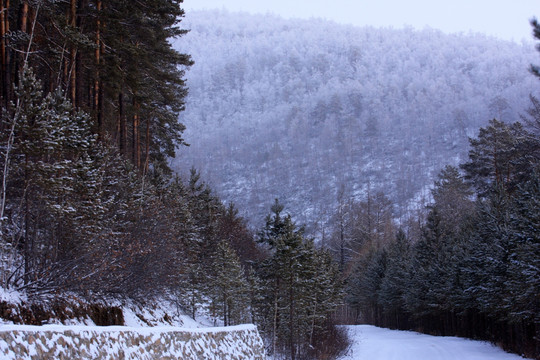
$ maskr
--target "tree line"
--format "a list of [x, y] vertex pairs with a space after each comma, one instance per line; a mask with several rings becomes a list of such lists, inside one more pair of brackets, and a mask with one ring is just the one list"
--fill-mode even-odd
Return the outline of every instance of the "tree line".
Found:
[[184, 127], [178, 120], [178, 114], [184, 107], [184, 99], [187, 93], [183, 77], [184, 71], [192, 62], [189, 55], [180, 53], [171, 47], [169, 39], [181, 36], [187, 32], [178, 25], [184, 13], [180, 6], [181, 0], [132, 1], [82, 0], [56, 1], [32, 0], [0, 1], [0, 35], [1, 87], [0, 100], [6, 117], [11, 117], [18, 98], [16, 91], [24, 67], [32, 68], [39, 77], [43, 91], [47, 93], [61, 89], [74, 109], [83, 111], [90, 116], [92, 133], [96, 134], [100, 140], [112, 144], [141, 171], [149, 171], [149, 166], [167, 168], [167, 157], [174, 156], [175, 148], [183, 143], [182, 134]]
[[[432, 189], [432, 202], [415, 223], [381, 232], [375, 229], [367, 232], [371, 237], [355, 236], [344, 241], [336, 234], [334, 244], [335, 254], [341, 256], [343, 250], [350, 259], [347, 271], [347, 301], [362, 321], [395, 329], [416, 329], [437, 335], [454, 335], [486, 340], [500, 344], [506, 349], [535, 358], [540, 355], [540, 304], [538, 297], [540, 286], [539, 260], [540, 256], [540, 134], [538, 130], [540, 119], [533, 106], [524, 118], [531, 126], [529, 131], [519, 122], [508, 124], [494, 119], [485, 127], [480, 129], [476, 138], [470, 139], [471, 148], [468, 160], [458, 167], [448, 166], [441, 171]], [[352, 221], [346, 230], [362, 230], [361, 224]], [[382, 234], [390, 234], [391, 238], [383, 239]]]
[[[431, 189], [431, 202], [414, 216], [397, 223], [392, 216], [393, 208], [383, 193], [372, 194], [368, 192], [366, 201], [348, 200], [342, 187], [338, 192], [338, 206], [333, 217], [334, 231], [327, 245], [339, 264], [346, 282], [346, 306], [335, 314], [343, 322], [365, 322], [396, 329], [413, 329], [437, 335], [455, 335], [490, 341], [518, 354], [540, 359], [540, 304], [538, 295], [540, 291], [540, 217], [540, 102], [536, 96], [530, 95], [530, 108], [515, 123], [493, 119], [478, 131], [477, 136], [469, 139], [470, 147], [468, 158], [457, 167], [448, 165], [440, 172]], [[535, 38], [540, 40], [540, 25], [533, 19], [532, 24]], [[531, 65], [530, 70], [535, 76], [540, 77], [538, 66]]]

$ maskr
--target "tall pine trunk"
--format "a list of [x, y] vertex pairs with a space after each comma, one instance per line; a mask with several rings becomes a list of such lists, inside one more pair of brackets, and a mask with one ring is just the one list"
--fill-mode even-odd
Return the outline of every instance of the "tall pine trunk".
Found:
[[143, 171], [145, 175], [148, 172], [150, 159], [150, 121], [148, 117], [146, 120], [146, 133], [145, 152], [145, 161]]
[[[77, 100], [77, 63], [77, 50], [75, 44], [72, 44], [70, 51], [70, 65], [69, 72], [70, 98], [74, 108], [78, 107]], [[74, 30], [76, 27], [76, 20], [77, 4], [77, 0], [70, 0], [70, 4], [68, 18], [68, 23]]]
[[9, 30], [8, 27], [8, 5], [6, 5], [9, 1], [0, 0], [0, 45], [1, 67], [2, 91], [3, 105], [7, 107], [9, 100], [8, 101], [9, 81], [9, 77], [7, 72], [8, 68], [7, 63], [7, 52], [6, 35]]
[[100, 19], [102, 7], [102, 0], [96, 0], [96, 8], [97, 12], [96, 25], [96, 37], [95, 44], [96, 46], [94, 54], [95, 68], [95, 74], [93, 94], [93, 106], [96, 113], [96, 119], [98, 130], [98, 137], [102, 140], [104, 133], [104, 128], [102, 114], [102, 86], [100, 78], [101, 54], [102, 50], [101, 41], [101, 21]]
[[295, 328], [294, 324], [295, 306], [295, 301], [294, 282], [294, 278], [293, 267], [291, 263], [290, 267], [291, 275], [290, 273], [289, 284], [289, 322], [290, 340], [290, 344], [291, 360], [295, 360], [296, 356], [296, 349]]
[[275, 356], [277, 348], [277, 333], [278, 311], [278, 305], [279, 283], [279, 278], [276, 278], [275, 284], [274, 295], [274, 306], [273, 327], [273, 338], [272, 343], [273, 355]]
[[128, 154], [127, 147], [128, 143], [127, 142], [128, 135], [127, 134], [127, 124], [126, 117], [124, 111], [124, 98], [121, 90], [118, 95], [118, 117], [119, 139], [119, 149], [121, 154], [125, 156]]
[[20, 30], [25, 33], [27, 33], [28, 13], [29, 9], [27, 1], [23, 1], [21, 5], [20, 16]]
[[138, 102], [134, 99], [134, 105], [133, 126], [132, 148], [133, 154], [132, 155], [133, 162], [137, 169], [141, 170], [141, 159], [140, 136], [140, 113], [139, 115], [140, 106]]

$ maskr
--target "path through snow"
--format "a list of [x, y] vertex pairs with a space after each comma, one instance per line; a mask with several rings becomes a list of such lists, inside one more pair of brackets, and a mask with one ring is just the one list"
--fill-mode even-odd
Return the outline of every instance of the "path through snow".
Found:
[[409, 331], [398, 331], [379, 328], [367, 325], [346, 326], [353, 344], [349, 352], [339, 360], [365, 359], [374, 360], [524, 360], [520, 356], [507, 353], [500, 349], [486, 342], [476, 341], [453, 337], [436, 337]]

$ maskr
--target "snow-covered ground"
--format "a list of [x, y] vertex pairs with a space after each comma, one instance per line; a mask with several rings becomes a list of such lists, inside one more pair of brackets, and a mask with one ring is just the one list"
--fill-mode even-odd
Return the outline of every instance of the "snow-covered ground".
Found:
[[439, 337], [420, 334], [415, 332], [390, 330], [367, 325], [359, 325], [357, 326], [347, 326], [352, 345], [347, 354], [339, 359], [342, 360], [363, 359], [376, 360], [518, 360], [523, 358], [517, 355], [507, 353], [491, 344], [485, 342], [469, 340], [455, 337]]

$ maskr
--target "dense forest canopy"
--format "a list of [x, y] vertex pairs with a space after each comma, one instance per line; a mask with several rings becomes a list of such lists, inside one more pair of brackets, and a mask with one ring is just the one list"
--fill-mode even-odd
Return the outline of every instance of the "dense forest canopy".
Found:
[[346, 195], [360, 200], [381, 191], [393, 201], [395, 218], [406, 219], [424, 197], [429, 198], [428, 188], [439, 170], [447, 164], [457, 164], [466, 157], [469, 137], [492, 118], [513, 122], [529, 105], [529, 94], [537, 90], [537, 83], [527, 69], [536, 56], [533, 45], [508, 42], [478, 34], [462, 34], [448, 35], [436, 30], [395, 29], [346, 26], [320, 20], [286, 20], [270, 15], [235, 14], [222, 11], [191, 12], [185, 20], [190, 32], [175, 46], [183, 52], [189, 52], [197, 63], [188, 72], [189, 94], [183, 120], [187, 125], [186, 140], [192, 146], [181, 150], [173, 166], [184, 171], [195, 165], [225, 200], [234, 201], [253, 224], [259, 226], [268, 204], [278, 196], [299, 222], [308, 224], [308, 232], [322, 238], [331, 212], [337, 205], [337, 189], [343, 187]]

